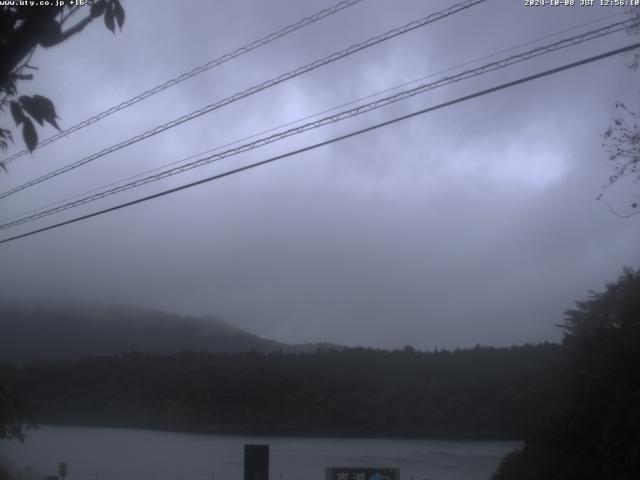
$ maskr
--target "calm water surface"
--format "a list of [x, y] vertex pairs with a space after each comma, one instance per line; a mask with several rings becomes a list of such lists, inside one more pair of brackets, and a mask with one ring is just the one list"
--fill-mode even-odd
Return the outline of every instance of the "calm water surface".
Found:
[[270, 444], [270, 480], [311, 479], [323, 480], [325, 466], [375, 466], [400, 468], [401, 480], [459, 480], [488, 479], [506, 453], [521, 444], [510, 441], [463, 441], [364, 439], [317, 439], [286, 437], [251, 437], [187, 434], [128, 429], [45, 426], [29, 433], [27, 441], [21, 445], [15, 442], [0, 442], [0, 456], [10, 461], [23, 478], [27, 480], [26, 467], [45, 474], [56, 474], [58, 462], [65, 461], [69, 464], [67, 480], [235, 480], [243, 478], [243, 444]]

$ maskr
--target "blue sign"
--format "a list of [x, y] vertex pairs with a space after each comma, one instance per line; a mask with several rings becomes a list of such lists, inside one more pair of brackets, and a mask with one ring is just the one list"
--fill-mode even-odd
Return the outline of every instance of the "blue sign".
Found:
[[327, 467], [325, 473], [325, 480], [400, 480], [400, 473], [398, 468], [375, 468], [365, 467], [361, 468], [357, 467]]

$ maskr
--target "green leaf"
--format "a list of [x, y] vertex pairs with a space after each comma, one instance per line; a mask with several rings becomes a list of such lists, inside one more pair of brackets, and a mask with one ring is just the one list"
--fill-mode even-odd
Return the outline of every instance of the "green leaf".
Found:
[[8, 139], [9, 141], [13, 141], [12, 134], [10, 130], [2, 128], [0, 128], [0, 139]]
[[15, 96], [17, 92], [16, 89], [16, 82], [14, 77], [10, 76], [6, 81], [7, 82], [0, 87], [0, 88], [4, 89], [6, 92], [8, 96]]
[[42, 118], [57, 129], [60, 130], [60, 129], [56, 121], [58, 117], [55, 111], [55, 107], [53, 103], [50, 99], [40, 95], [33, 95], [33, 101], [37, 108]]
[[115, 33], [114, 8], [112, 3], [109, 3], [104, 14], [104, 22], [107, 28], [113, 33]]
[[21, 104], [25, 111], [41, 125], [43, 125], [43, 121], [47, 122], [59, 130], [60, 130], [59, 126], [57, 125], [56, 118], [58, 118], [56, 114], [54, 105], [52, 101], [45, 97], [40, 95], [35, 95], [31, 97], [25, 96], [21, 96], [20, 99]]
[[[3, 128], [0, 128], [0, 149], [5, 150], [8, 148], [8, 141], [14, 142], [13, 141], [11, 131], [8, 130]], [[0, 166], [1, 166], [6, 169], [3, 161], [2, 163], [1, 161]]]
[[21, 96], [19, 99], [21, 105], [24, 110], [42, 126], [43, 124], [43, 118], [39, 110], [37, 105], [34, 101], [32, 97], [25, 96]]
[[53, 46], [57, 44], [62, 40], [61, 31], [61, 27], [59, 23], [53, 18], [47, 18], [47, 20], [40, 24], [38, 30], [38, 43], [46, 48]]
[[125, 12], [120, 1], [121, 0], [114, 0], [114, 10], [115, 18], [117, 22], [119, 29], [121, 30], [125, 20]]
[[31, 152], [36, 148], [38, 138], [36, 131], [33, 124], [29, 118], [25, 117], [23, 121], [24, 124], [23, 129], [23, 138], [28, 150]]
[[97, 17], [101, 16], [104, 12], [106, 8], [106, 1], [104, 0], [99, 0], [91, 5], [90, 14], [93, 17]]
[[16, 124], [17, 125], [18, 125], [25, 119], [24, 115], [20, 106], [17, 102], [13, 101], [10, 102], [10, 107], [11, 113]]

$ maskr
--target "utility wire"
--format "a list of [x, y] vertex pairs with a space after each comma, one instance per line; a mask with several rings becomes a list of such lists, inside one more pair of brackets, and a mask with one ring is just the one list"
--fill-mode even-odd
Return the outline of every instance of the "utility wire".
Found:
[[[343, 10], [363, 1], [364, 0], [344, 0], [330, 7], [298, 21], [264, 37], [223, 55], [191, 70], [143, 92], [136, 96], [91, 117], [45, 139], [38, 143], [35, 148], [39, 148], [55, 141], [101, 120], [119, 111], [129, 107], [147, 98], [199, 74], [218, 66], [226, 62], [272, 42], [309, 25]], [[9, 157], [0, 164], [5, 166], [14, 160], [29, 153], [26, 149]]]
[[280, 129], [285, 128], [347, 106], [353, 105], [363, 101], [442, 74], [494, 57], [502, 53], [510, 52], [529, 45], [572, 31], [618, 16], [625, 15], [625, 12], [618, 12], [578, 25], [519, 44], [445, 69], [381, 90], [359, 98], [279, 125], [209, 149], [157, 167], [139, 173], [84, 192], [61, 199], [41, 207], [29, 210], [0, 220], [0, 224], [44, 210], [70, 201], [129, 181], [172, 166], [183, 163], [195, 158], [217, 151]]
[[478, 4], [487, 0], [466, 0], [448, 8], [401, 26], [335, 53], [255, 86], [241, 92], [209, 105], [138, 135], [127, 140], [65, 166], [5, 192], [0, 195], [0, 199], [5, 198], [17, 192], [72, 170], [108, 154], [158, 134], [164, 131], [196, 118], [253, 94], [274, 86], [313, 70], [375, 45], [447, 17]]
[[221, 152], [204, 157], [192, 162], [166, 170], [156, 174], [134, 181], [48, 209], [10, 221], [0, 224], [0, 229], [5, 229], [29, 222], [117, 194], [153, 182], [226, 158], [240, 154], [313, 129], [360, 115], [430, 90], [484, 74], [549, 53], [624, 30], [633, 25], [636, 20], [627, 20], [543, 46], [462, 72], [455, 75], [444, 77], [434, 82], [420, 85], [412, 89], [399, 92], [394, 95], [382, 98], [369, 103], [286, 130], [256, 140]]
[[6, 243], [84, 220], [128, 207], [161, 197], [258, 167], [286, 158], [353, 137], [420, 115], [460, 103], [508, 88], [544, 77], [632, 50], [640, 47], [640, 42], [614, 50], [528, 76], [446, 102], [430, 107], [361, 129], [314, 144], [219, 174], [131, 201], [55, 224], [1, 240], [0, 244]]

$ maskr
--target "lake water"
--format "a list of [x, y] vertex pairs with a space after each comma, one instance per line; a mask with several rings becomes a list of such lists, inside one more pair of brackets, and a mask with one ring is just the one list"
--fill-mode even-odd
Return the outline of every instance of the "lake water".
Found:
[[459, 480], [488, 479], [506, 453], [521, 444], [511, 441], [455, 441], [376, 439], [342, 439], [278, 437], [254, 437], [188, 434], [129, 429], [44, 426], [35, 431], [30, 431], [26, 443], [0, 441], [0, 455], [11, 463], [22, 479], [36, 480], [35, 473], [28, 474], [26, 468], [45, 474], [57, 474], [58, 462], [68, 462], [68, 480], [237, 480], [243, 477], [243, 444], [270, 444], [270, 480], [323, 480], [325, 466], [362, 466], [400, 468], [401, 480]]

